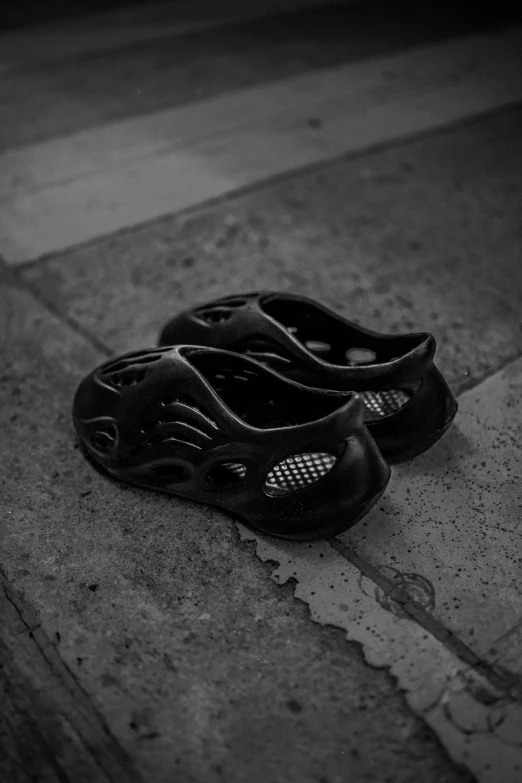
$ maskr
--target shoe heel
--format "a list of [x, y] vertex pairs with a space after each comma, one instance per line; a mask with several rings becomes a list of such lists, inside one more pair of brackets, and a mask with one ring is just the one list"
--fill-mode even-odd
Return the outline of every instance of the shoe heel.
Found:
[[392, 465], [414, 458], [427, 450], [442, 437], [451, 424], [458, 410], [458, 404], [443, 376], [433, 363], [421, 378], [421, 385], [413, 399], [396, 414], [381, 421], [367, 422], [368, 429], [377, 442], [385, 459]]

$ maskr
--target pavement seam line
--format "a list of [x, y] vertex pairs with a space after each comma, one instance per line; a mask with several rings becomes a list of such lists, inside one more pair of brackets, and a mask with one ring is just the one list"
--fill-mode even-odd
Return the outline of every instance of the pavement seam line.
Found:
[[293, 582], [294, 599], [308, 605], [311, 623], [343, 629], [348, 643], [360, 644], [367, 666], [388, 671], [405, 695], [409, 707], [433, 730], [453, 761], [465, 768], [481, 783], [519, 783], [522, 764], [522, 741], [517, 733], [522, 715], [521, 704], [509, 694], [498, 690], [470, 665], [462, 660], [404, 611], [397, 613], [384, 605], [375, 593], [375, 584], [325, 540], [309, 545], [303, 558], [299, 545], [271, 540], [237, 523], [240, 540], [245, 543], [254, 542], [254, 552], [261, 561], [270, 567], [272, 580], [280, 586]]
[[0, 266], [6, 273], [11, 274], [24, 289], [40, 304], [50, 313], [91, 345], [97, 351], [101, 353], [108, 358], [114, 356], [114, 351], [71, 316], [59, 309], [43, 295], [39, 288], [29, 281], [18, 267], [13, 267], [7, 264], [4, 259], [0, 255]]
[[[11, 586], [5, 573], [0, 567], [0, 587], [5, 599], [14, 609], [28, 633], [39, 654], [45, 662], [52, 679], [58, 682], [58, 691], [65, 690], [73, 700], [74, 706], [79, 714], [80, 721], [76, 716], [61, 712], [75, 730], [89, 754], [110, 780], [117, 782], [107, 767], [107, 760], [113, 769], [116, 764], [119, 769], [118, 774], [124, 772], [129, 783], [142, 783], [141, 777], [133, 768], [127, 755], [112, 733], [109, 727], [93, 705], [90, 696], [83, 688], [74, 674], [63, 660], [56, 648], [43, 629], [42, 625], [34, 611], [30, 608]], [[83, 721], [98, 730], [108, 745], [107, 751], [101, 757], [96, 751], [97, 742], [92, 743], [84, 734], [82, 725]]]
[[[380, 588], [393, 600], [399, 603], [408, 616], [438, 640], [450, 651], [490, 683], [495, 688], [519, 701], [522, 696], [522, 683], [520, 677], [502, 669], [496, 669], [485, 662], [452, 632], [415, 602], [409, 594], [396, 586], [375, 567], [338, 539], [328, 539], [328, 544]], [[113, 351], [72, 318], [62, 313], [44, 298], [41, 292], [26, 279], [20, 266], [14, 268], [7, 265], [0, 256], [0, 263], [16, 276], [24, 287], [56, 317], [66, 324], [99, 351], [109, 357], [115, 355]], [[522, 355], [521, 353], [508, 358], [498, 367], [470, 383], [459, 390], [458, 396], [477, 387], [490, 377], [501, 371]]]
[[[71, 783], [70, 779], [65, 772], [50, 748], [47, 741], [40, 730], [38, 723], [28, 711], [21, 708], [18, 704], [11, 702], [18, 716], [31, 725], [32, 729], [39, 738], [40, 748], [45, 753], [45, 759], [53, 769], [58, 779], [59, 783]], [[10, 724], [9, 718], [7, 718], [7, 724], [13, 736], [17, 738], [17, 733], [15, 727]], [[7, 601], [10, 600], [2, 584]], [[0, 753], [3, 750], [0, 744]], [[5, 716], [1, 717], [5, 720]]]
[[[500, 364], [493, 370], [487, 370], [482, 374], [468, 381], [464, 381], [460, 386], [456, 396], [459, 397], [464, 394], [472, 391], [478, 388], [483, 383], [495, 375], [502, 372], [511, 364], [522, 358], [522, 346], [521, 348], [500, 362]], [[520, 322], [521, 331], [522, 333], [522, 319]]]
[[354, 549], [343, 542], [338, 538], [331, 538], [326, 542], [345, 559], [358, 569], [361, 574], [369, 579], [391, 599], [400, 605], [402, 610], [415, 622], [447, 648], [451, 653], [471, 667], [475, 672], [486, 680], [497, 690], [517, 701], [522, 700], [522, 684], [519, 676], [501, 668], [496, 668], [485, 662], [458, 637], [441, 622], [435, 618], [418, 603], [412, 597], [408, 592], [398, 587], [378, 569], [358, 554]]

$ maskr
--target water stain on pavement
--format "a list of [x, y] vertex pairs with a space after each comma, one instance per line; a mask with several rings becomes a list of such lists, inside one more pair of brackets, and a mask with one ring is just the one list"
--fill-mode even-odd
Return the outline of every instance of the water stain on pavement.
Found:
[[368, 590], [373, 590], [375, 599], [382, 608], [400, 618], [412, 618], [404, 607], [410, 602], [414, 602], [416, 606], [428, 612], [432, 612], [435, 607], [435, 590], [432, 583], [426, 578], [419, 574], [412, 572], [403, 572], [391, 566], [381, 566], [378, 571], [392, 584], [391, 591], [385, 591], [378, 585], [370, 585], [361, 574], [360, 587], [369, 596]]

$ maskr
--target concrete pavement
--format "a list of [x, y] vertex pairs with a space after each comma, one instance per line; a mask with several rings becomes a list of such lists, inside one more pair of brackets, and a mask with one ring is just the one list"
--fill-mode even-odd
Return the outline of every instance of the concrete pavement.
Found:
[[[393, 134], [382, 150], [358, 151], [260, 183], [210, 202], [43, 256], [13, 257], [0, 235], [1, 416], [0, 627], [0, 778], [25, 783], [38, 775], [41, 781], [264, 781], [305, 783], [471, 781], [516, 783], [522, 770], [520, 469], [521, 305], [522, 112], [514, 108], [476, 119], [397, 143]], [[427, 455], [394, 469], [391, 487], [377, 508], [354, 529], [332, 541], [300, 546], [256, 536], [214, 509], [117, 484], [96, 473], [79, 455], [70, 420], [71, 398], [79, 378], [107, 355], [152, 343], [163, 320], [176, 310], [219, 294], [269, 286], [309, 294], [370, 327], [391, 331], [429, 329], [438, 338], [438, 363], [460, 396], [460, 412], [454, 428]], [[9, 142], [1, 160], [17, 159], [8, 176], [34, 175], [47, 160], [43, 141], [35, 148]], [[78, 162], [63, 155], [73, 137], [54, 140], [56, 166]], [[285, 68], [296, 55], [297, 37], [280, 61]], [[52, 128], [53, 106], [39, 124]], [[21, 117], [33, 99], [19, 99]]]

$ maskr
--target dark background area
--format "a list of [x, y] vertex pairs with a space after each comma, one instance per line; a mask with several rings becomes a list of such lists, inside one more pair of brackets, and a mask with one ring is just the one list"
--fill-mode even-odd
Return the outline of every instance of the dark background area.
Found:
[[[35, 25], [59, 19], [73, 18], [83, 15], [128, 7], [145, 6], [149, 3], [143, 0], [20, 0], [4, 4], [0, 9], [0, 30]], [[502, 23], [514, 23], [522, 21], [522, 8], [520, 3], [511, 3], [504, 0], [497, 2], [482, 0], [472, 3], [457, 3], [444, 0], [431, 5], [433, 14], [439, 18], [445, 14], [454, 20], [464, 21], [471, 16], [476, 20], [480, 20], [487, 26]], [[417, 17], [419, 13], [419, 6], [427, 6], [419, 0], [389, 0], [390, 7], [398, 17], [407, 20], [410, 15]], [[331, 0], [317, 0], [316, 5], [335, 5]], [[377, 15], [380, 3], [375, 3]], [[169, 0], [173, 5], [180, 0]], [[163, 4], [166, 0], [154, 0]], [[215, 0], [217, 6], [220, 0]]]
[[20, 0], [16, 2], [9, 2], [0, 8], [0, 29], [7, 29], [37, 24], [58, 19], [80, 16], [86, 14], [112, 10], [124, 7], [144, 5], [144, 0]]

